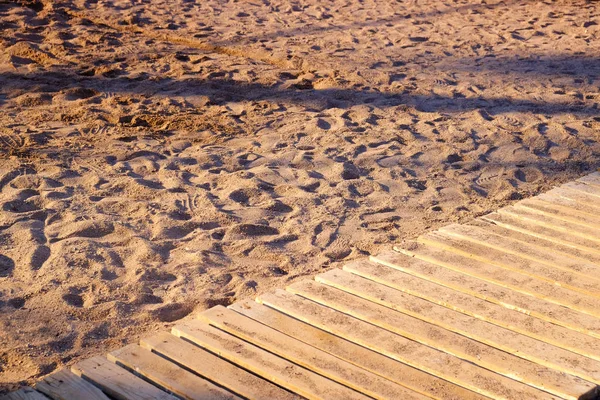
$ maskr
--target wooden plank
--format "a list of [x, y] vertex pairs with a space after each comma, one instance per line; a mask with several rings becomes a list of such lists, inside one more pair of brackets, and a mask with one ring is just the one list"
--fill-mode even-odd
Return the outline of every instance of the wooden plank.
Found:
[[547, 202], [556, 204], [575, 209], [575, 210], [589, 214], [600, 215], [600, 199], [578, 192], [563, 188], [558, 188], [539, 195], [536, 198]]
[[52, 399], [57, 400], [71, 400], [75, 399], [98, 400], [110, 400], [107, 396], [102, 393], [102, 391], [80, 377], [75, 375], [68, 370], [64, 369], [45, 377], [35, 385], [35, 389], [43, 393]]
[[498, 214], [510, 215], [543, 226], [559, 231], [567, 235], [576, 236], [595, 242], [596, 248], [600, 242], [600, 233], [597, 229], [563, 220], [554, 216], [549, 214], [537, 213], [532, 210], [524, 208], [506, 207], [498, 210]]
[[140, 345], [164, 357], [225, 388], [247, 399], [300, 399], [300, 397], [287, 391], [236, 366], [206, 351], [167, 332], [163, 332], [150, 338], [142, 339]]
[[117, 365], [109, 361], [104, 356], [97, 356], [78, 363], [71, 367], [71, 371], [75, 374], [93, 383], [105, 393], [114, 398], [120, 400], [175, 400], [175, 397], [165, 392], [125, 370]]
[[565, 221], [589, 227], [594, 229], [600, 226], [600, 217], [591, 213], [580, 211], [574, 208], [550, 202], [535, 198], [530, 198], [517, 203], [512, 207], [519, 208], [524, 208], [533, 212], [551, 216]]
[[511, 330], [596, 360], [600, 360], [600, 340], [583, 333], [556, 325], [512, 309], [506, 308], [498, 304], [475, 297], [444, 286], [383, 265], [365, 260], [361, 260], [344, 265], [344, 270], [439, 305]]
[[369, 371], [434, 399], [473, 400], [482, 400], [486, 397], [414, 368], [373, 351], [336, 336], [251, 300], [233, 303], [229, 308], [301, 341]]
[[513, 271], [501, 268], [458, 254], [426, 244], [414, 243], [410, 250], [404, 249], [398, 249], [403, 253], [431, 263], [437, 264], [451, 270], [463, 273], [478, 279], [484, 280], [517, 292], [526, 294], [597, 317], [600, 317], [600, 299], [589, 296], [585, 296], [581, 293]]
[[600, 328], [597, 318], [548, 302], [539, 299], [535, 297], [508, 289], [503, 286], [475, 278], [470, 275], [448, 269], [433, 263], [426, 262], [398, 252], [390, 251], [371, 256], [371, 261], [381, 264], [429, 281], [507, 308], [583, 333], [600, 338]]
[[585, 270], [585, 265], [578, 264], [586, 273], [576, 272], [577, 264], [570, 263], [566, 265], [554, 265], [550, 263], [543, 263], [513, 254], [455, 236], [444, 230], [423, 235], [416, 240], [420, 243], [434, 247], [494, 266], [511, 271], [580, 293], [582, 296], [600, 297], [600, 280], [596, 278], [597, 272], [593, 266]]
[[[295, 286], [301, 295], [402, 335], [408, 332], [412, 339], [467, 359], [457, 352], [462, 351], [468, 356], [474, 351], [478, 352], [474, 362], [510, 377], [519, 376], [519, 380], [557, 395], [577, 398], [579, 394], [588, 392], [597, 386], [591, 382], [600, 382], [600, 362], [591, 359], [476, 318], [458, 312], [342, 270], [336, 269], [317, 276], [317, 281], [333, 288], [325, 291], [313, 283], [305, 285], [301, 283]], [[416, 318], [423, 322], [407, 327], [405, 315]], [[389, 313], [389, 308], [400, 313]], [[355, 300], [357, 295], [362, 300]]]
[[0, 396], [0, 400], [48, 400], [48, 397], [47, 397], [41, 393], [30, 387], [24, 387], [16, 391]]
[[239, 397], [190, 372], [183, 369], [171, 362], [137, 345], [132, 344], [108, 354], [108, 359], [113, 362], [120, 364], [159, 386], [187, 400], [223, 399], [239, 399]]
[[592, 173], [584, 176], [578, 179], [577, 182], [580, 182], [589, 185], [594, 186], [600, 189], [600, 172], [594, 172]]
[[494, 250], [524, 258], [534, 262], [543, 264], [589, 278], [591, 278], [600, 282], [600, 265], [586, 259], [577, 257], [571, 254], [566, 254], [560, 251], [549, 251], [549, 249], [558, 250], [554, 245], [550, 244], [550, 248], [537, 245], [534, 237], [526, 237], [526, 241], [519, 240], [520, 238], [511, 231], [506, 231], [499, 233], [498, 230], [490, 229], [489, 224], [484, 227], [473, 224], [465, 225], [453, 224], [442, 228], [441, 227], [440, 232], [484, 246], [493, 248]]
[[556, 397], [480, 367], [447, 353], [435, 349], [360, 320], [340, 312], [287, 292], [279, 290], [278, 291], [260, 296], [259, 301], [268, 306], [321, 329], [429, 373], [489, 397], [497, 399], [507, 399], [515, 400], [541, 398], [556, 398]]
[[[489, 220], [481, 218], [470, 222], [467, 226], [475, 226], [488, 233], [510, 239], [510, 242], [514, 241], [519, 242], [518, 246], [519, 254], [526, 254], [537, 259], [542, 258], [545, 254], [558, 255], [574, 262], [591, 263], [600, 266], [600, 254], [580, 249], [580, 248], [565, 245], [561, 243], [542, 238], [533, 234], [524, 233], [524, 231], [515, 230], [496, 224]], [[521, 252], [521, 246], [525, 246]]]
[[563, 186], [552, 190], [548, 192], [548, 194], [570, 200], [575, 202], [579, 204], [584, 207], [591, 209], [595, 209], [600, 208], [599, 200], [597, 196], [582, 192], [578, 190], [575, 190], [563, 185]]
[[292, 362], [371, 397], [378, 399], [390, 399], [394, 398], [413, 399], [426, 399], [427, 397], [406, 388], [331, 355], [284, 334], [222, 306], [216, 306], [199, 315], [200, 319], [218, 328]]
[[[427, 313], [416, 311], [427, 307], [427, 302], [398, 291], [398, 296], [412, 297], [415, 303], [411, 315], [399, 311], [407, 308], [397, 303], [393, 309], [356, 296], [350, 293], [312, 281], [303, 281], [288, 287], [289, 291], [372, 324], [428, 346], [438, 349], [515, 380], [564, 398], [577, 399], [579, 395], [594, 389], [595, 385], [557, 370], [552, 369], [520, 357], [531, 356], [532, 351], [512, 348], [506, 352], [509, 347], [508, 341], [500, 338], [501, 330], [508, 336], [512, 332], [456, 312], [459, 317], [446, 317], [452, 311], [442, 308], [441, 312], [435, 313], [437, 306], [431, 302], [428, 308], [435, 316], [427, 318]], [[369, 288], [377, 291], [377, 295], [386, 296], [385, 290], [395, 290], [373, 282]], [[533, 343], [540, 351], [542, 347], [550, 348], [554, 347], [521, 335]], [[478, 329], [464, 328], [469, 321], [477, 328], [490, 329], [491, 333], [478, 332]], [[453, 323], [461, 325], [453, 327], [455, 331], [445, 329]], [[353, 280], [365, 279], [346, 273]], [[477, 336], [480, 341], [474, 340], [470, 336]], [[392, 305], [393, 301], [386, 301], [386, 305]], [[569, 363], [565, 363], [571, 369], [575, 368]], [[520, 334], [512, 333], [513, 339], [517, 336]], [[496, 348], [498, 344], [502, 345], [502, 349]], [[333, 274], [345, 272], [339, 270]], [[599, 371], [593, 370], [594, 376]], [[586, 374], [587, 370], [578, 372]], [[558, 348], [563, 353], [569, 353]], [[430, 322], [436, 320], [437, 324]], [[518, 356], [511, 354], [516, 352]]]
[[558, 229], [554, 229], [536, 221], [522, 218], [514, 215], [495, 213], [490, 214], [480, 217], [480, 219], [513, 231], [529, 235], [576, 249], [586, 253], [595, 254], [600, 257], [600, 243], [577, 235], [572, 235]]
[[579, 191], [586, 194], [596, 197], [600, 198], [600, 190], [597, 186], [593, 186], [585, 183], [577, 182], [569, 182], [561, 186], [562, 187], [567, 188], [573, 190]]
[[299, 366], [210, 326], [201, 321], [191, 321], [175, 326], [172, 330], [172, 334], [186, 339], [238, 365], [243, 368], [271, 381], [280, 386], [310, 399], [327, 399], [331, 398], [348, 399], [363, 399], [367, 397], [349, 388]]

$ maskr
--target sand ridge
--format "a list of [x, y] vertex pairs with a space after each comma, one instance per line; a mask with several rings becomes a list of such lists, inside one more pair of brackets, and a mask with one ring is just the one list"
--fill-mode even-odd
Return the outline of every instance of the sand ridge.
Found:
[[0, 387], [12, 388], [82, 358], [131, 342], [142, 333], [218, 304], [226, 305], [353, 259], [388, 249], [390, 245], [450, 222], [464, 221], [599, 167], [598, 116], [598, 11], [592, 2], [559, 2], [333, 1], [325, 5], [312, 0], [287, 2], [86, 1], [0, 2], [0, 333]]

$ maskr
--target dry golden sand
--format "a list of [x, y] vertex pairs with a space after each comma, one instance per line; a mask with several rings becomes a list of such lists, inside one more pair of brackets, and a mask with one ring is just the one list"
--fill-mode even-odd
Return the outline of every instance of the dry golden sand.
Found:
[[0, 388], [10, 389], [84, 357], [114, 349], [145, 333], [217, 304], [226, 305], [359, 257], [391, 248], [391, 244], [454, 221], [463, 221], [576, 177], [599, 166], [600, 7], [592, 1], [441, 1], [338, 0], [268, 1], [166, 0], [45, 2], [0, 0]]

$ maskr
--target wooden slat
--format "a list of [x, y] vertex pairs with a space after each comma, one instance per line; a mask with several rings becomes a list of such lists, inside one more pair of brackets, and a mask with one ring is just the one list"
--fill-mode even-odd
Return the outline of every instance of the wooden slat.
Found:
[[377, 399], [390, 399], [394, 398], [413, 399], [426, 399], [427, 397], [406, 388], [340, 359], [291, 337], [281, 333], [276, 330], [221, 306], [217, 306], [199, 315], [200, 319], [218, 328], [305, 368], [312, 370], [319, 374], [352, 388], [357, 391]]
[[48, 400], [48, 397], [47, 397], [41, 393], [30, 387], [24, 387], [16, 391], [9, 393], [5, 395], [0, 395], [0, 400]]
[[[579, 258], [572, 254], [566, 254], [560, 251], [555, 245], [547, 244], [548, 247], [539, 246], [534, 237], [528, 236], [525, 243], [511, 231], [505, 231], [499, 234], [498, 230], [490, 229], [489, 225], [484, 227], [478, 226], [473, 224], [463, 225], [453, 224], [440, 229], [440, 231], [455, 237], [473, 242], [479, 245], [489, 247], [499, 251], [540, 263], [575, 274], [600, 281], [600, 265], [584, 258]], [[551, 249], [555, 251], [548, 251]]]
[[[353, 295], [347, 292], [312, 281], [304, 281], [292, 285], [288, 290], [309, 299], [418, 342], [446, 352], [507, 377], [565, 398], [576, 399], [582, 393], [587, 393], [596, 386], [578, 378], [560, 372], [520, 357], [530, 356], [535, 350], [528, 352], [522, 348], [518, 350], [508, 341], [500, 338], [501, 330], [517, 342], [520, 336], [533, 344], [539, 350], [544, 347], [552, 349], [552, 346], [534, 340], [459, 313], [451, 319], [449, 310], [440, 307], [417, 298], [373, 282], [364, 284], [381, 296], [379, 301], [391, 306], [394, 302], [389, 300], [391, 290], [396, 292], [395, 300], [400, 300], [402, 296], [414, 298], [414, 304], [410, 315], [399, 311], [407, 308], [398, 303], [392, 308]], [[325, 276], [329, 282], [342, 280], [332, 278], [331, 274], [351, 276], [349, 280], [365, 279], [338, 270]], [[447, 329], [453, 322], [462, 324], [453, 327], [453, 331]], [[466, 325], [469, 321], [476, 329], [469, 329]], [[427, 309], [436, 315], [427, 317]], [[478, 332], [486, 327], [490, 332]], [[473, 335], [482, 340], [472, 340]], [[564, 354], [569, 352], [555, 348]], [[564, 364], [574, 369], [571, 363]], [[410, 309], [410, 298], [406, 303]], [[498, 345], [502, 345], [503, 349], [497, 349]], [[519, 356], [512, 355], [516, 351]], [[508, 352], [502, 351], [511, 348]], [[583, 373], [589, 371], [577, 371]]]
[[520, 219], [524, 220], [559, 231], [566, 235], [577, 236], [597, 243], [594, 245], [597, 247], [600, 242], [600, 234], [597, 229], [563, 220], [553, 215], [533, 212], [535, 211], [524, 208], [507, 207], [497, 210], [498, 214], [510, 215]]
[[371, 257], [372, 261], [438, 284], [459, 291], [522, 313], [536, 317], [555, 324], [600, 338], [600, 328], [597, 318], [518, 292], [508, 289], [503, 286], [475, 278], [465, 274], [394, 251], [380, 253]]
[[108, 358], [109, 360], [124, 366], [147, 379], [157, 385], [185, 399], [194, 400], [217, 399], [221, 400], [228, 399], [239, 399], [239, 397], [190, 372], [183, 369], [171, 362], [137, 345], [133, 344], [109, 353]]
[[597, 317], [600, 316], [600, 299], [584, 295], [581, 293], [513, 271], [501, 268], [467, 257], [438, 248], [427, 244], [415, 243], [410, 250], [402, 249], [403, 253], [444, 267], [483, 280], [502, 286], [508, 289], [526, 294]]
[[495, 303], [478, 298], [400, 271], [389, 267], [364, 260], [361, 260], [344, 265], [344, 270], [439, 305], [511, 330], [597, 360], [600, 360], [600, 340], [580, 332], [559, 326], [512, 309], [506, 308]]
[[[561, 396], [567, 395], [576, 398], [581, 392], [588, 392], [597, 386], [593, 383], [585, 381], [600, 382], [600, 362], [591, 359], [490, 323], [458, 312], [400, 291], [341, 270], [332, 270], [317, 276], [317, 281], [336, 289], [321, 290], [313, 284], [297, 285], [299, 294], [369, 322], [387, 329], [390, 325], [395, 333], [414, 335], [416, 340], [467, 359], [475, 349], [478, 349], [475, 363], [511, 377], [519, 374], [521, 381]], [[407, 327], [404, 314], [425, 322]], [[390, 308], [402, 314], [387, 312]], [[460, 355], [458, 351], [463, 351], [466, 356]], [[506, 351], [507, 355], [495, 349]]]
[[600, 215], [600, 199], [596, 197], [591, 196], [578, 192], [562, 188], [558, 188], [538, 196], [536, 198], [547, 202], [556, 204], [574, 209], [587, 214]]
[[449, 354], [424, 345], [332, 309], [283, 291], [278, 291], [273, 294], [262, 295], [258, 298], [262, 303], [319, 328], [354, 342], [375, 351], [449, 381], [487, 396], [498, 399], [510, 399], [514, 400], [540, 398], [556, 398], [551, 395], [482, 368]]
[[533, 212], [551, 216], [568, 222], [585, 226], [594, 229], [600, 226], [600, 217], [591, 213], [580, 211], [574, 208], [550, 202], [535, 198], [523, 200], [514, 205], [515, 208], [524, 208]]
[[599, 189], [600, 191], [600, 172], [593, 172], [593, 173], [583, 176], [576, 181], [593, 186]]
[[349, 399], [363, 399], [367, 397], [353, 390], [265, 351], [217, 329], [201, 321], [190, 321], [183, 324], [175, 326], [172, 331], [174, 335], [184, 338], [244, 368], [289, 390], [310, 399], [326, 399], [330, 398]]
[[80, 362], [70, 368], [73, 373], [90, 381], [111, 397], [120, 400], [175, 400], [175, 397], [163, 391], [138, 377], [121, 367], [101, 356], [97, 356]]
[[71, 400], [75, 399], [98, 400], [110, 400], [107, 396], [102, 393], [102, 391], [80, 377], [75, 375], [68, 370], [64, 369], [46, 377], [35, 385], [36, 390], [40, 391], [52, 399], [57, 400]]
[[[511, 254], [507, 252], [453, 235], [444, 230], [423, 235], [416, 240], [420, 243], [437, 248], [459, 255], [523, 275], [537, 279], [579, 293], [583, 296], [600, 297], [600, 280], [594, 277], [598, 274], [593, 265], [589, 265], [584, 274], [574, 270], [578, 268], [578, 265], [571, 263], [559, 266], [548, 263], [543, 263], [526, 258], [520, 255]], [[579, 264], [580, 268], [584, 269], [587, 265]]]
[[598, 204], [598, 197], [596, 196], [572, 189], [567, 186], [563, 185], [563, 186], [553, 189], [547, 193], [551, 194], [552, 196], [556, 196], [573, 201], [577, 202], [583, 206], [590, 207], [593, 209], [599, 208], [600, 204]]
[[251, 300], [247, 300], [232, 304], [229, 308], [316, 348], [327, 352], [339, 358], [358, 366], [434, 399], [474, 400], [486, 398], [481, 395], [399, 362], [373, 351], [336, 336]]
[[580, 207], [585, 207], [591, 210], [595, 209], [600, 208], [600, 205], [598, 201], [598, 197], [593, 195], [576, 190], [572, 189], [565, 185], [554, 189], [547, 193], [550, 195], [576, 202], [582, 206]]
[[480, 218], [481, 219], [510, 230], [537, 237], [541, 239], [549, 241], [580, 250], [586, 253], [591, 253], [600, 256], [600, 243], [594, 241], [577, 235], [571, 235], [567, 232], [556, 229], [540, 224], [533, 220], [524, 219], [514, 215], [495, 213], [491, 213]]
[[167, 332], [163, 332], [150, 338], [142, 339], [139, 345], [158, 354], [229, 390], [247, 399], [299, 399], [300, 397], [256, 376], [206, 351]]
[[583, 193], [596, 197], [600, 198], [600, 189], [595, 185], [590, 185], [585, 183], [577, 182], [569, 182], [561, 186], [562, 187], [582, 192]]
[[[596, 264], [600, 268], [600, 254], [584, 250], [580, 248], [565, 245], [561, 243], [542, 238], [533, 234], [507, 228], [507, 227], [496, 224], [489, 220], [481, 218], [471, 222], [468, 226], [475, 226], [484, 231], [504, 238], [508, 238], [510, 242], [515, 242], [515, 249], [519, 250], [519, 254], [526, 254], [538, 260], [549, 253], [552, 256], [556, 255], [571, 260], [571, 264], [576, 262]], [[492, 241], [489, 245], [497, 246]]]

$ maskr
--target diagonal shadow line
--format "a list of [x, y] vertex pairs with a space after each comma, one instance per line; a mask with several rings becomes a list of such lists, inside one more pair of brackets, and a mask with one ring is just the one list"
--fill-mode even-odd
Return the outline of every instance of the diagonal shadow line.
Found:
[[591, 104], [579, 100], [560, 102], [539, 101], [514, 98], [508, 96], [488, 97], [483, 96], [463, 97], [453, 97], [444, 95], [399, 93], [343, 88], [302, 90], [282, 87], [281, 85], [270, 86], [258, 83], [249, 83], [220, 78], [208, 80], [190, 78], [181, 80], [166, 78], [155, 80], [142, 79], [93, 77], [83, 77], [67, 72], [41, 72], [21, 74], [9, 72], [0, 74], [0, 82], [7, 82], [10, 87], [24, 89], [31, 92], [55, 92], [75, 87], [82, 87], [100, 92], [129, 93], [150, 96], [159, 94], [173, 96], [206, 95], [214, 105], [235, 101], [278, 101], [283, 103], [304, 105], [309, 108], [317, 107], [322, 108], [347, 108], [361, 104], [369, 104], [382, 108], [405, 106], [412, 106], [421, 111], [428, 112], [461, 112], [479, 109], [484, 109], [491, 115], [517, 111], [557, 115], [561, 114], [600, 115], [596, 103]]

